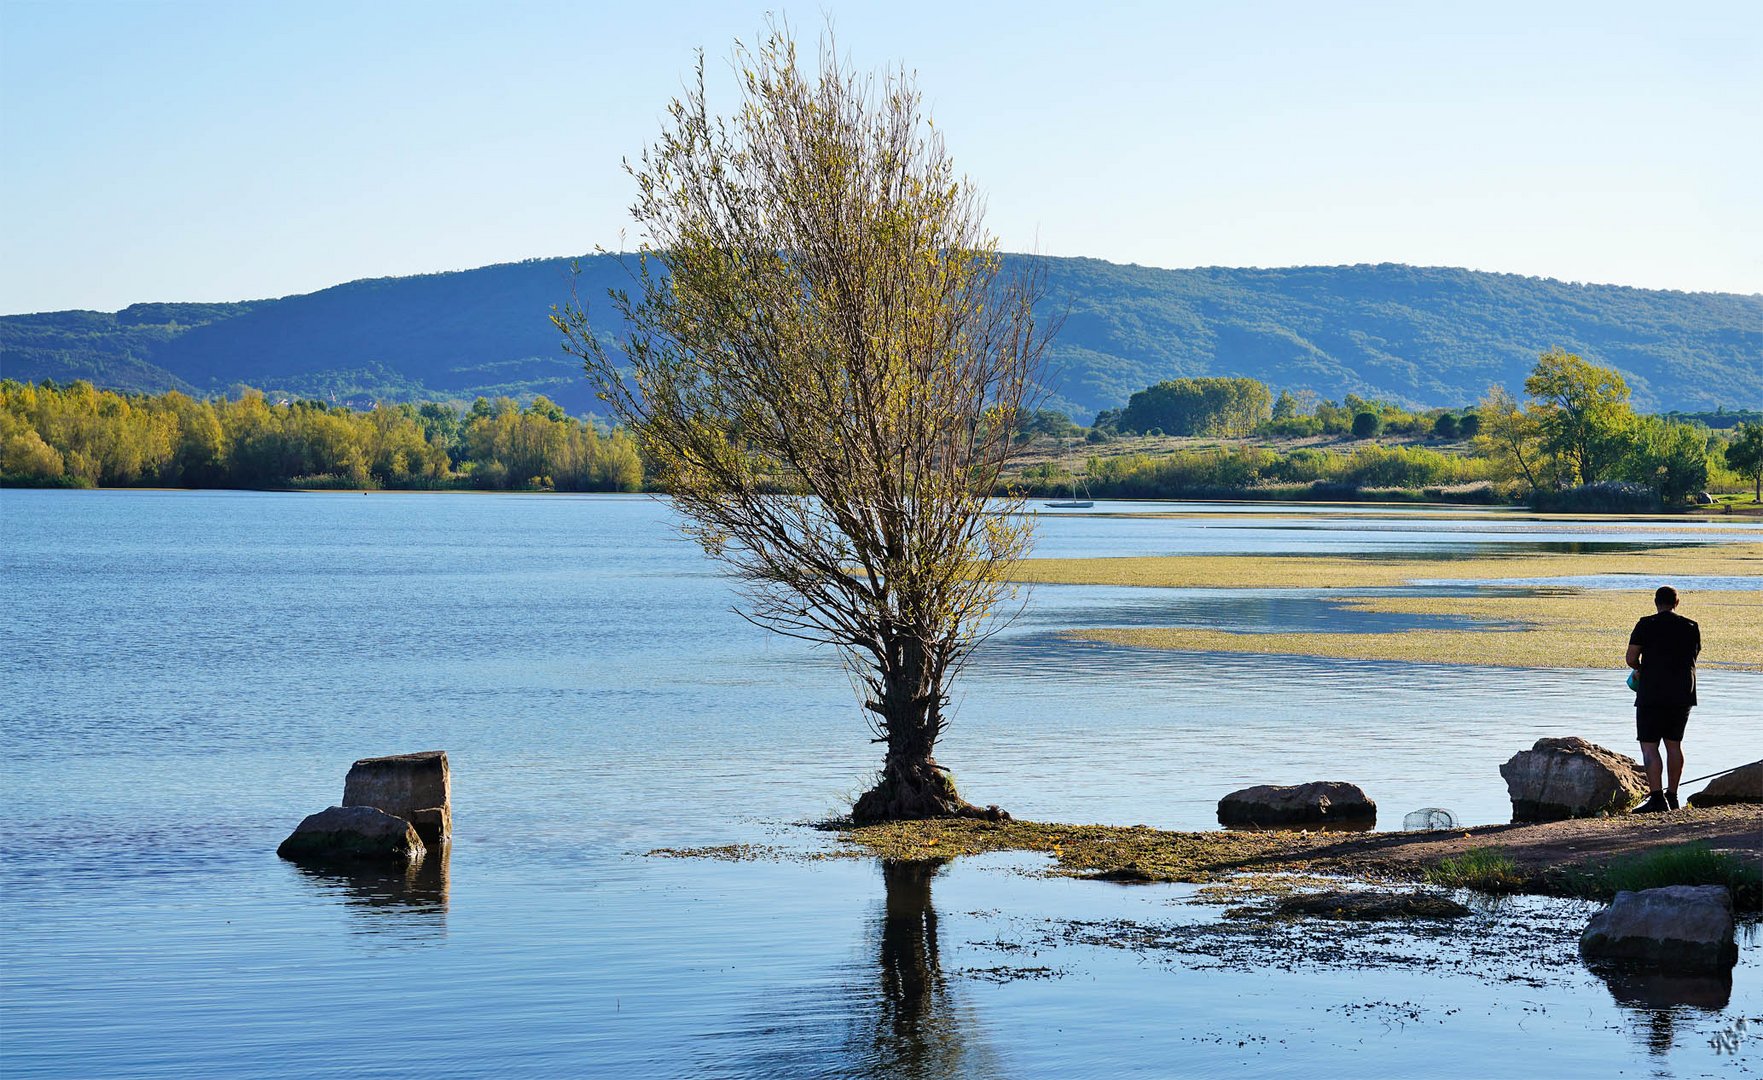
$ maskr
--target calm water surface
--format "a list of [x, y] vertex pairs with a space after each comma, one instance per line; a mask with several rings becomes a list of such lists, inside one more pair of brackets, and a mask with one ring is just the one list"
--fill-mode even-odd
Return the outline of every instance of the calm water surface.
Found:
[[[1741, 1075], [1763, 1063], [1763, 1036], [1722, 1054], [1709, 1043], [1744, 1018], [1763, 1031], [1763, 973], [1752, 933], [1730, 989], [1673, 1004], [1598, 979], [1571, 956], [1583, 908], [1532, 900], [1476, 916], [1490, 940], [1509, 930], [1527, 962], [1477, 963], [1443, 950], [1414, 964], [1320, 957], [1279, 965], [1176, 948], [1122, 949], [1070, 929], [1124, 919], [1177, 936], [1220, 917], [1181, 886], [1136, 889], [1023, 876], [1033, 859], [882, 868], [870, 860], [729, 863], [644, 857], [650, 849], [741, 841], [810, 849], [825, 838], [792, 824], [829, 815], [866, 783], [876, 762], [844, 676], [828, 656], [756, 630], [731, 613], [732, 591], [652, 500], [611, 497], [5, 491], [1, 496], [0, 701], [0, 1063], [8, 1075], [95, 1076], [1017, 1076], [1219, 1075], [1299, 1069], [1410, 1077], [1474, 1058], [1476, 1076]], [[959, 687], [957, 721], [940, 753], [970, 796], [1030, 818], [1209, 829], [1218, 796], [1244, 784], [1344, 778], [1364, 785], [1393, 825], [1408, 808], [1446, 806], [1471, 823], [1505, 818], [1498, 763], [1542, 735], [1576, 734], [1628, 750], [1632, 731], [1615, 627], [1610, 672], [1531, 671], [1133, 651], [1061, 640], [1066, 627], [1153, 624], [1255, 629], [1393, 629], [1420, 619], [1342, 611], [1321, 593], [1041, 588]], [[1319, 515], [1283, 506], [1262, 525], [1235, 508], [1212, 519], [1043, 514], [1039, 554], [1477, 552], [1525, 545], [1763, 538], [1762, 533], [1655, 522], [1636, 534], [1473, 511], [1429, 521], [1402, 512]], [[272, 852], [301, 816], [335, 802], [354, 757], [439, 747], [454, 761], [456, 842], [411, 881], [305, 873]], [[1759, 675], [1708, 671], [1689, 743], [1692, 773], [1754, 758]]]

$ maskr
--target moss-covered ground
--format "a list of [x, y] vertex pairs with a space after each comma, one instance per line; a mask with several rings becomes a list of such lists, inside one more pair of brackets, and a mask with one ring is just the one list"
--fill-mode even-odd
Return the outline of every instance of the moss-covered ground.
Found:
[[1756, 866], [1763, 862], [1763, 806], [1732, 806], [1654, 815], [1580, 819], [1536, 824], [1485, 826], [1446, 831], [1369, 833], [1283, 831], [1167, 831], [1141, 826], [1067, 825], [1021, 821], [994, 823], [950, 819], [838, 828], [846, 848], [890, 860], [949, 858], [995, 851], [1037, 852], [1051, 857], [1050, 874], [1128, 883], [1166, 881], [1220, 884], [1268, 875], [1342, 876], [1379, 881], [1423, 881], [1476, 888], [1485, 883], [1460, 874], [1467, 865], [1497, 861], [1501, 878], [1498, 891], [1567, 895], [1596, 894], [1595, 884], [1639, 859], [1688, 846], [1723, 853], [1726, 862]]

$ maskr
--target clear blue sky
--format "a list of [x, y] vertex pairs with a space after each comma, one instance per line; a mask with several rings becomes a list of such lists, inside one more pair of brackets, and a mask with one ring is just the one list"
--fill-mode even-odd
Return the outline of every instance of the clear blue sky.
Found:
[[[773, 3], [810, 39], [830, 13], [844, 49], [863, 67], [902, 62], [915, 69], [958, 163], [989, 195], [990, 223], [1007, 247], [1162, 266], [1327, 264], [1398, 261], [1667, 288], [1763, 293], [1763, 3], [1211, 3]], [[724, 2], [111, 2], [0, 0], [0, 312], [119, 307], [135, 301], [244, 299], [301, 292], [360, 277], [416, 273], [618, 246], [632, 190], [618, 163], [647, 144], [701, 45], [719, 73], [731, 40], [756, 34], [768, 5]]]

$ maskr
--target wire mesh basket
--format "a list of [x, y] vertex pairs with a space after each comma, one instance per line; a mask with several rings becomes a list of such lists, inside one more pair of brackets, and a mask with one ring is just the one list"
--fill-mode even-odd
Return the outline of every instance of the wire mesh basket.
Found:
[[1403, 820], [1403, 831], [1421, 831], [1455, 829], [1460, 825], [1456, 817], [1450, 810], [1434, 807], [1427, 807], [1408, 813]]

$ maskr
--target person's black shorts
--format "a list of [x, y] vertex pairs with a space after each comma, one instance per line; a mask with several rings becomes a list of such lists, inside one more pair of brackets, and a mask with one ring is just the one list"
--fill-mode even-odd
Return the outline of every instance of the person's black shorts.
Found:
[[1637, 740], [1644, 743], [1682, 740], [1690, 710], [1690, 706], [1637, 706], [1636, 711]]

